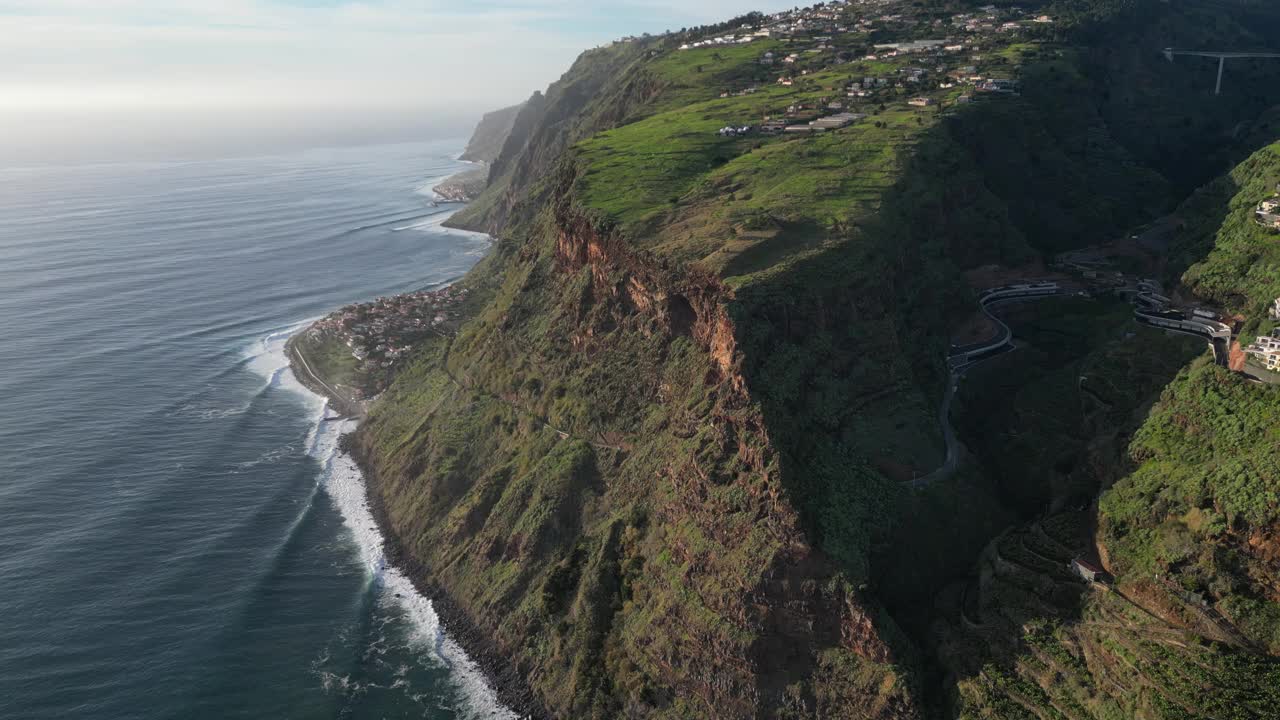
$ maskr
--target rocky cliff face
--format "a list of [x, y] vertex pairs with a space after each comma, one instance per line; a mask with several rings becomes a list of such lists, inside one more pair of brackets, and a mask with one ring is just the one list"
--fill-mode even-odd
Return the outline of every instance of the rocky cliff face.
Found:
[[[574, 65], [544, 93], [537, 92], [524, 104], [515, 119], [500, 154], [492, 165], [487, 192], [449, 221], [455, 226], [498, 234], [509, 232], [540, 204], [548, 201], [549, 182], [567, 147], [595, 133], [621, 123], [627, 117], [636, 112], [658, 92], [658, 83], [646, 72], [643, 61], [650, 51], [637, 44], [622, 44], [585, 52]], [[523, 216], [517, 214], [516, 207], [520, 202], [528, 206]]]
[[466, 161], [492, 164], [499, 156], [516, 120], [524, 105], [520, 104], [491, 112], [484, 115], [474, 131], [460, 159]]
[[[894, 670], [895, 654], [878, 629], [878, 612], [808, 540], [785, 494], [782, 462], [740, 370], [742, 358], [727, 308], [733, 294], [711, 275], [673, 270], [631, 251], [626, 242], [581, 214], [570, 197], [559, 194], [530, 237], [493, 257], [493, 300], [473, 327], [397, 383], [360, 435], [392, 529], [482, 630], [522, 669], [549, 714], [566, 717], [669, 716], [775, 717], [779, 716], [904, 717], [913, 714], [908, 685]], [[399, 418], [404, 395], [426, 393], [431, 412], [422, 417]]]
[[[986, 263], [1022, 264], [1141, 220], [1159, 207], [1171, 184], [1128, 149], [1102, 96], [1109, 80], [1094, 55], [1045, 49], [1021, 71], [1034, 80], [1021, 98], [977, 106], [939, 118], [891, 109], [859, 128], [802, 140], [712, 142], [724, 85], [756, 80], [755, 56], [689, 62], [661, 39], [596, 49], [517, 113], [484, 193], [453, 222], [497, 235], [495, 250], [467, 278], [470, 318], [455, 336], [431, 341], [378, 402], [354, 441], [387, 526], [407, 563], [441, 592], [475, 648], [502, 661], [529, 692], [512, 698], [537, 715], [580, 718], [921, 718], [985, 707], [995, 717], [1019, 717], [1008, 697], [1026, 695], [1023, 627], [1042, 640], [1074, 612], [1054, 527], [1024, 526], [986, 543], [1019, 516], [1005, 513], [988, 465], [973, 463], [954, 485], [916, 493], [907, 482], [939, 465], [944, 454], [936, 407], [944, 386], [947, 327], [973, 303], [961, 271]], [[975, 562], [980, 581], [972, 593], [942, 587]], [[1106, 674], [1048, 651], [1044, 655], [1092, 682]], [[1165, 368], [1107, 356], [1143, 375], [1145, 389]], [[1101, 646], [1083, 630], [1063, 641], [1073, 649]], [[1097, 705], [1069, 717], [1105, 716], [1101, 695]], [[1146, 398], [1135, 392], [1122, 406], [1131, 414]], [[967, 632], [935, 629], [952, 621]]]

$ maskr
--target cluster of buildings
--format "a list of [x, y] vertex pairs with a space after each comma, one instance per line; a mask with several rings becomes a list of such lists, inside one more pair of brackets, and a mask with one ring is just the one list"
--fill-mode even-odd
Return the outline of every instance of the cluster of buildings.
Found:
[[[828, 42], [835, 36], [853, 32], [868, 33], [875, 31], [928, 27], [936, 28], [941, 34], [962, 33], [973, 35], [992, 35], [1005, 34], [1040, 25], [1052, 24], [1055, 19], [1045, 14], [1030, 15], [1020, 8], [986, 5], [973, 12], [956, 13], [947, 18], [922, 19], [901, 12], [900, 4], [884, 0], [832, 0], [809, 7], [793, 9], [762, 16], [758, 22], [741, 26], [734, 30], [684, 43], [678, 47], [682, 50], [749, 43], [761, 39], [783, 39], [804, 38], [823, 43]], [[964, 49], [945, 40], [924, 39], [876, 45], [872, 59], [944, 49], [955, 51]], [[623, 43], [634, 38], [622, 38]], [[777, 59], [763, 62], [787, 61]]]
[[451, 286], [437, 291], [421, 291], [388, 297], [380, 297], [372, 302], [348, 305], [311, 326], [307, 333], [312, 339], [321, 340], [328, 336], [346, 345], [364, 372], [391, 368], [408, 354], [414, 344], [429, 332], [441, 332], [446, 325], [456, 319], [457, 307], [467, 296], [467, 290]]
[[780, 126], [776, 120], [772, 126], [773, 132], [798, 133], [816, 133], [843, 128], [866, 117], [864, 114], [844, 112], [840, 112], [801, 123], [790, 123], [782, 122]]
[[1272, 335], [1259, 337], [1243, 351], [1256, 358], [1260, 364], [1271, 372], [1280, 371], [1280, 328], [1273, 330]]
[[722, 46], [749, 43], [759, 39], [772, 37], [773, 31], [768, 28], [756, 29], [744, 27], [737, 33], [730, 33], [680, 45], [679, 50], [689, 50], [703, 47]]
[[951, 26], [971, 33], [1008, 32], [1015, 31], [1030, 25], [1045, 25], [1055, 22], [1051, 16], [1043, 14], [1028, 18], [1021, 8], [1013, 7], [999, 8], [994, 5], [981, 6], [975, 13], [962, 13], [951, 16]]
[[[974, 12], [955, 13], [948, 18], [919, 13], [894, 0], [839, 0], [762, 16], [733, 30], [680, 45], [681, 50], [748, 42], [763, 38], [788, 41], [792, 46], [781, 50], [775, 44], [760, 54], [758, 63], [766, 67], [783, 69], [775, 83], [789, 88], [816, 68], [858, 61], [874, 62], [911, 56], [913, 66], [897, 68], [895, 77], [869, 77], [847, 84], [846, 97], [885, 103], [889, 88], [908, 88], [921, 96], [908, 101], [918, 107], [929, 107], [939, 101], [923, 96], [935, 89], [948, 89], [963, 85], [972, 86], [958, 101], [965, 104], [978, 94], [1017, 94], [1020, 89], [1015, 80], [985, 76], [978, 69], [985, 37], [997, 44], [1007, 43], [1007, 31], [1054, 22], [1049, 15], [1030, 16], [1019, 8], [988, 5]], [[900, 34], [917, 39], [865, 44], [871, 36]], [[795, 123], [779, 129], [776, 124], [758, 130], [804, 132]], [[725, 135], [743, 134], [732, 124], [721, 131]], [[721, 97], [737, 96], [754, 90], [721, 93]], [[957, 67], [964, 59], [972, 63]], [[837, 120], [828, 126], [840, 126]]]
[[[763, 38], [787, 42], [772, 44], [759, 55], [758, 64], [778, 71], [773, 75], [777, 85], [788, 87], [804, 85], [801, 77], [834, 65], [863, 62], [878, 63], [897, 58], [891, 71], [877, 66], [879, 76], [851, 80], [843, 86], [843, 97], [872, 103], [905, 102], [920, 109], [936, 107], [941, 102], [934, 91], [965, 87], [956, 102], [966, 104], [979, 95], [1016, 95], [1021, 90], [1017, 81], [978, 71], [986, 44], [1006, 45], [1008, 30], [1053, 22], [1050, 16], [1030, 16], [1017, 8], [999, 8], [993, 5], [943, 18], [916, 11], [895, 0], [838, 0], [762, 16], [731, 31], [718, 30], [715, 35], [683, 44], [681, 49], [750, 42]], [[806, 113], [789, 110], [785, 118], [766, 116], [756, 123], [728, 122], [716, 132], [719, 136], [734, 137], [751, 134], [815, 133], [842, 128], [866, 117], [842, 105], [830, 104], [824, 112]], [[742, 90], [725, 89], [720, 98], [735, 97], [758, 91], [758, 85]], [[874, 35], [889, 36], [884, 41], [867, 44]], [[838, 85], [824, 89], [838, 96], [842, 88]], [[887, 42], [896, 35], [915, 39]], [[897, 66], [908, 57], [909, 66]]]
[[1255, 210], [1255, 221], [1260, 225], [1269, 229], [1276, 230], [1280, 230], [1280, 185], [1278, 185], [1276, 195], [1266, 199], [1259, 203]]
[[[1250, 345], [1244, 349], [1245, 353], [1255, 358], [1257, 362], [1268, 370], [1274, 372], [1280, 371], [1280, 328], [1275, 328], [1269, 336], [1260, 336]], [[1272, 319], [1280, 320], [1280, 298], [1277, 298], [1274, 302], [1269, 314]]]
[[1019, 94], [1020, 86], [1017, 81], [1009, 79], [989, 78], [976, 83], [976, 89], [980, 92], [986, 92], [1004, 94]]

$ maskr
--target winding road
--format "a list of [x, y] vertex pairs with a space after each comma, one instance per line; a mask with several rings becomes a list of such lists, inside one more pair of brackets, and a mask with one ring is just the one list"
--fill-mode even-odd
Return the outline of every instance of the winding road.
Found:
[[950, 421], [950, 408], [961, 377], [968, 369], [981, 362], [1014, 349], [1012, 341], [1013, 335], [1011, 328], [991, 311], [991, 307], [1005, 303], [1046, 298], [1063, 295], [1070, 292], [1054, 282], [1030, 282], [994, 288], [983, 292], [979, 297], [979, 308], [998, 328], [997, 333], [993, 338], [976, 344], [953, 348], [947, 359], [949, 371], [948, 383], [939, 411], [938, 421], [943, 433], [946, 450], [945, 460], [937, 469], [927, 475], [909, 481], [913, 488], [922, 488], [938, 481], [949, 479], [958, 468], [963, 448]]
[[[999, 328], [994, 338], [970, 345], [952, 348], [947, 358], [949, 372], [948, 385], [939, 409], [939, 424], [942, 428], [946, 450], [945, 460], [935, 471], [909, 481], [913, 488], [923, 488], [937, 481], [949, 479], [957, 470], [963, 448], [950, 421], [950, 410], [959, 381], [967, 370], [982, 362], [1014, 349], [1012, 329], [990, 310], [994, 305], [1066, 295], [1072, 292], [1055, 282], [1041, 281], [1029, 281], [985, 290], [979, 296], [979, 308]], [[1233, 329], [1226, 324], [1211, 318], [1171, 308], [1169, 299], [1142, 288], [1149, 286], [1141, 282], [1135, 299], [1134, 320], [1141, 324], [1172, 332], [1190, 335], [1207, 340], [1212, 348], [1217, 364], [1227, 367]]]

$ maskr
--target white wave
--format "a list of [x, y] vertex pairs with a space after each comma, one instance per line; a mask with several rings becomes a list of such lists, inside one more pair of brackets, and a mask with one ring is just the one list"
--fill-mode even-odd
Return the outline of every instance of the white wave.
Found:
[[204, 406], [194, 403], [188, 403], [177, 408], [169, 413], [170, 416], [184, 418], [188, 417], [204, 421], [218, 420], [242, 415], [249, 410], [249, 404], [245, 404], [238, 407], [224, 407]]
[[[338, 442], [341, 436], [355, 429], [357, 423], [349, 419], [325, 422], [328, 400], [310, 391], [293, 376], [285, 349], [288, 338], [315, 321], [308, 320], [271, 333], [252, 344], [245, 352], [246, 367], [266, 380], [268, 387], [275, 385], [298, 393], [308, 399], [314, 414], [305, 444], [308, 453], [320, 461], [322, 466], [320, 485], [333, 500], [351, 533], [368, 575], [368, 581], [378, 595], [377, 602], [384, 606], [399, 605], [411, 627], [409, 643], [419, 651], [423, 661], [448, 668], [450, 681], [465, 705], [465, 715], [478, 719], [520, 720], [520, 716], [502, 705], [481, 669], [444, 630], [430, 600], [420, 594], [401, 570], [387, 562], [383, 540], [368, 504], [363, 476], [353, 460], [339, 450]], [[350, 688], [351, 678], [322, 673], [322, 682], [328, 688]]]
[[494, 239], [489, 234], [456, 228], [447, 227], [442, 224], [461, 208], [457, 208], [452, 210], [444, 211], [434, 214], [420, 222], [393, 228], [397, 232], [411, 230], [429, 231], [459, 237], [482, 239], [487, 243], [491, 243]]
[[285, 445], [267, 451], [254, 460], [232, 463], [233, 473], [241, 473], [263, 465], [270, 465], [293, 457], [297, 449], [294, 445]]
[[244, 352], [245, 367], [266, 381], [260, 392], [272, 387], [279, 387], [293, 392], [307, 400], [316, 417], [306, 440], [306, 445], [309, 449], [314, 446], [316, 433], [327, 406], [327, 399], [309, 391], [294, 375], [286, 351], [286, 345], [290, 337], [314, 323], [319, 318], [312, 318], [295, 324], [269, 334], [252, 343]]
[[385, 605], [398, 604], [411, 627], [410, 644], [421, 652], [423, 660], [448, 667], [450, 679], [466, 704], [467, 715], [477, 718], [500, 718], [504, 720], [517, 720], [520, 716], [503, 706], [479, 667], [444, 630], [430, 600], [419, 593], [405, 574], [398, 568], [388, 563], [384, 550], [384, 542], [368, 504], [363, 476], [353, 460], [337, 448], [338, 438], [356, 427], [354, 420], [327, 422], [320, 428], [312, 452], [323, 464], [322, 486], [334, 501], [354, 538], [357, 549], [368, 573], [369, 581], [378, 594], [378, 603]]

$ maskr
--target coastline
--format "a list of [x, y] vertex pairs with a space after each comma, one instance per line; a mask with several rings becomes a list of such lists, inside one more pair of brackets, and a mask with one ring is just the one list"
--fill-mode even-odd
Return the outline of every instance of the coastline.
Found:
[[303, 327], [294, 334], [286, 344], [286, 355], [291, 373], [308, 392], [326, 401], [357, 427], [338, 438], [338, 451], [349, 458], [358, 469], [363, 481], [365, 499], [383, 544], [382, 552], [388, 565], [398, 568], [421, 596], [429, 601], [439, 621], [441, 630], [463, 650], [468, 658], [477, 666], [490, 688], [505, 708], [526, 720], [547, 720], [551, 717], [528, 686], [521, 671], [475, 624], [468, 615], [431, 576], [430, 569], [406, 551], [403, 541], [390, 524], [378, 485], [378, 475], [357, 442], [358, 424], [365, 416], [368, 403], [359, 403], [358, 414], [342, 409], [347, 399], [331, 394], [329, 386], [318, 378], [305, 379], [298, 371], [295, 362], [302, 360], [301, 355], [292, 345], [292, 339], [307, 328]]
[[471, 618], [432, 577], [431, 570], [405, 549], [402, 539], [391, 527], [381, 495], [376, 489], [380, 481], [378, 475], [356, 441], [356, 432], [350, 432], [340, 439], [339, 450], [353, 460], [363, 476], [368, 505], [384, 544], [384, 553], [388, 562], [401, 570], [420, 594], [429, 599], [445, 633], [456, 642], [479, 668], [501, 703], [514, 713], [529, 720], [549, 720], [551, 716], [538, 700], [528, 685], [521, 669], [473, 622]]
[[451, 175], [432, 187], [432, 192], [439, 198], [438, 202], [449, 203], [467, 203], [474, 199], [487, 187], [489, 172], [489, 165], [481, 161], [467, 161], [459, 160], [473, 166]]
[[[362, 477], [366, 502], [383, 545], [382, 551], [388, 565], [395, 567], [407, 578], [419, 595], [428, 600], [439, 620], [441, 632], [458, 645], [483, 676], [490, 689], [505, 708], [520, 717], [530, 720], [547, 720], [551, 717], [526, 683], [522, 672], [472, 620], [469, 616], [432, 577], [431, 570], [408, 552], [402, 540], [390, 524], [381, 494], [378, 490], [379, 478], [372, 464], [363, 452], [358, 441], [359, 423], [367, 416], [370, 405], [376, 398], [362, 400], [347, 396], [315, 373], [294, 341], [313, 324], [307, 323], [296, 330], [285, 343], [285, 354], [290, 372], [307, 391], [324, 400], [339, 413], [339, 417], [326, 418], [321, 421], [348, 420], [355, 427], [338, 439], [338, 452], [348, 457], [355, 465]], [[496, 240], [487, 233], [451, 227], [450, 232], [483, 235], [492, 244]], [[436, 221], [442, 225], [453, 213], [449, 212]]]
[[308, 324], [289, 337], [285, 345], [285, 353], [292, 373], [297, 381], [312, 393], [328, 400], [329, 405], [339, 412], [339, 418], [326, 418], [330, 420], [344, 418], [359, 421], [367, 415], [368, 401], [358, 400], [340, 393], [313, 372], [303, 353], [295, 343], [295, 339], [312, 325]]

